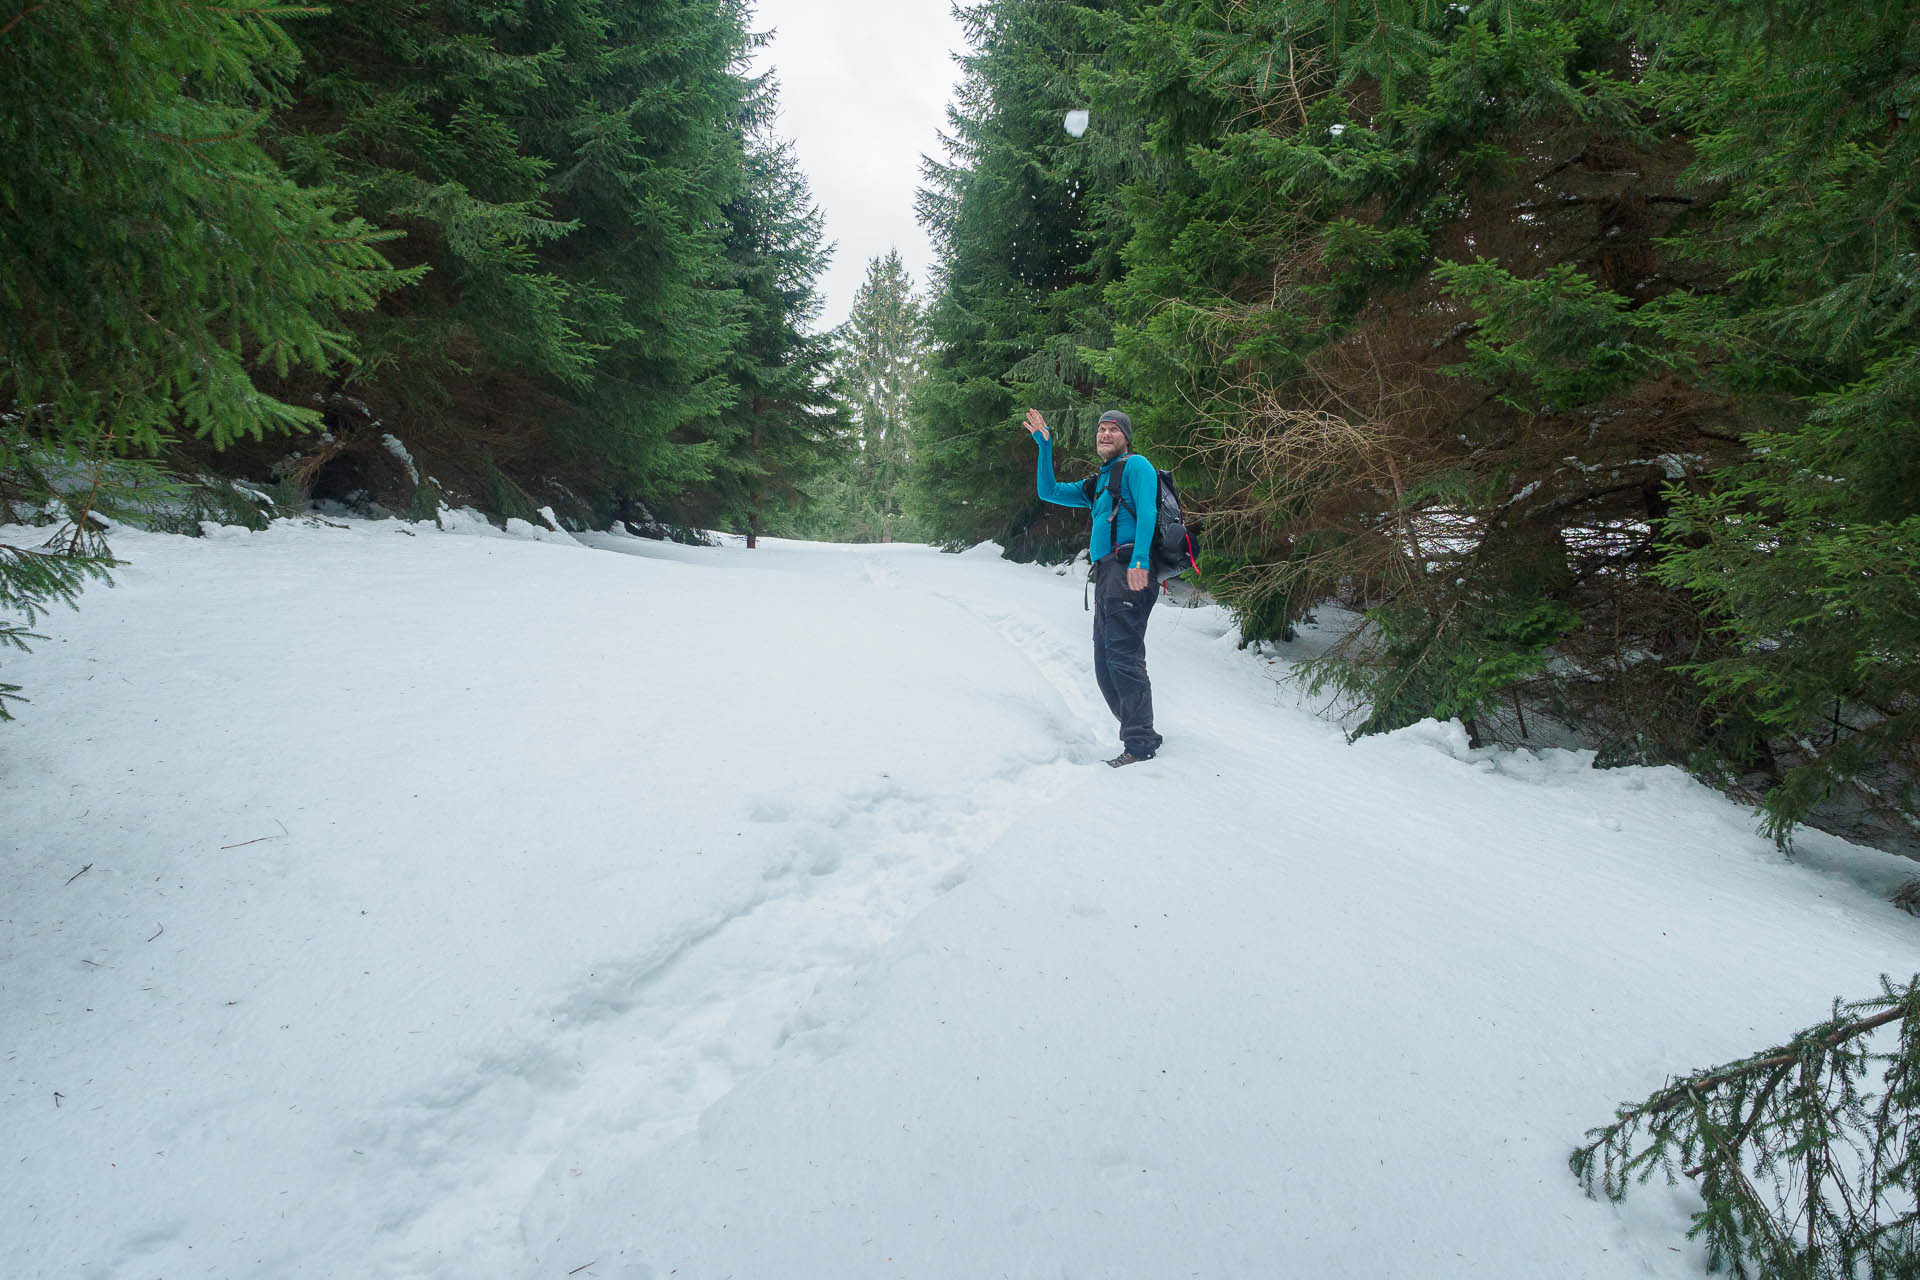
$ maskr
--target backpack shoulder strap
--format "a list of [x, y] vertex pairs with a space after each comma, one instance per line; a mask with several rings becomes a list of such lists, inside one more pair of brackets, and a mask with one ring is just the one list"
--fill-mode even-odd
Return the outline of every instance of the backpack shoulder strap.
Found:
[[1132, 460], [1140, 455], [1130, 453], [1121, 463], [1119, 471], [1110, 473], [1109, 486], [1115, 500], [1113, 509], [1116, 515], [1123, 506], [1130, 515], [1138, 516], [1127, 493], [1126, 472]]
[[[1118, 546], [1118, 516], [1123, 507], [1134, 520], [1136, 540], [1140, 536], [1139, 515], [1127, 494], [1126, 473], [1133, 460], [1143, 456], [1135, 453], [1129, 453], [1117, 472], [1109, 471], [1108, 487], [1114, 499], [1110, 509], [1110, 540]], [[1153, 537], [1150, 528], [1146, 536]]]
[[[1122, 463], [1122, 470], [1117, 482], [1109, 481], [1116, 499], [1116, 514], [1119, 506], [1124, 506], [1128, 513], [1137, 520], [1139, 516], [1127, 494], [1127, 487], [1125, 481], [1125, 471], [1135, 457], [1144, 459], [1143, 455], [1130, 454], [1126, 463]], [[1154, 469], [1149, 461], [1148, 466], [1156, 476], [1156, 485], [1160, 484], [1160, 478], [1167, 474]]]

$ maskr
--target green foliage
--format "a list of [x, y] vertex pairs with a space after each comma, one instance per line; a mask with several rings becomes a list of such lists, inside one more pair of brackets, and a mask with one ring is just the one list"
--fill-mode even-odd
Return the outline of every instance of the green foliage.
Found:
[[908, 508], [910, 461], [908, 406], [925, 371], [926, 334], [923, 310], [898, 251], [869, 260], [866, 278], [857, 292], [848, 318], [836, 333], [835, 372], [850, 418], [838, 464], [814, 487], [815, 511], [806, 528], [811, 536], [855, 542], [923, 539], [920, 522]]
[[789, 530], [810, 480], [839, 456], [837, 430], [842, 419], [828, 372], [833, 354], [832, 337], [810, 330], [821, 308], [815, 285], [830, 256], [823, 239], [823, 220], [790, 146], [775, 141], [766, 129], [775, 107], [775, 86], [769, 81], [759, 85], [747, 116], [745, 185], [726, 210], [730, 229], [727, 252], [739, 293], [742, 336], [723, 370], [738, 394], [712, 434], [718, 447], [711, 478], [698, 492], [696, 506], [746, 532], [751, 545], [760, 532]]
[[781, 376], [818, 383], [820, 344], [769, 348], [770, 333], [804, 331], [812, 298], [776, 276], [821, 250], [798, 221], [759, 228], [758, 266], [745, 260], [741, 211], [798, 177], [748, 141], [771, 110], [771, 90], [748, 80], [745, 5], [689, 0], [639, 6], [584, 0], [533, 6], [473, 0], [402, 0], [395, 4], [248, 8], [78, 0], [25, 8], [0, 40], [0, 72], [35, 91], [6, 95], [0, 126], [23, 161], [0, 178], [6, 331], [0, 342], [1, 471], [32, 441], [68, 449], [67, 468], [161, 450], [181, 427], [207, 437], [188, 466], [267, 475], [271, 453], [218, 449], [289, 427], [326, 426], [333, 439], [302, 479], [322, 492], [376, 469], [386, 430], [397, 430], [469, 500], [496, 500], [495, 470], [528, 495], [581, 491], [600, 506], [641, 492], [704, 523], [730, 511], [738, 474], [791, 472], [804, 458], [754, 460], [737, 411]]
[[596, 347], [581, 331], [571, 288], [536, 253], [580, 226], [555, 216], [547, 183], [556, 161], [533, 150], [516, 127], [540, 104], [560, 107], [568, 49], [591, 48], [597, 30], [590, 6], [556, 6], [539, 21], [496, 4], [414, 2], [336, 6], [294, 27], [303, 58], [296, 102], [278, 118], [276, 143], [291, 171], [305, 181], [326, 184], [350, 195], [361, 215], [406, 237], [390, 248], [397, 260], [431, 268], [358, 327], [359, 393], [393, 397], [411, 413], [426, 412], [452, 394], [448, 380], [487, 367], [524, 370], [576, 387], [588, 377]]
[[739, 73], [750, 48], [740, 1], [675, 0], [642, 6], [592, 4], [597, 43], [569, 66], [560, 111], [537, 116], [536, 148], [558, 164], [552, 185], [557, 215], [582, 224], [557, 250], [555, 268], [583, 296], [583, 330], [606, 346], [575, 412], [560, 415], [559, 453], [592, 460], [589, 474], [615, 493], [684, 492], [707, 478], [723, 450], [721, 414], [743, 394], [726, 373], [727, 357], [745, 341], [748, 327], [726, 242], [732, 224], [725, 209], [745, 183], [744, 104], [749, 90]]
[[1729, 273], [1727, 294], [1667, 308], [1663, 318], [1676, 339], [1708, 353], [1713, 378], [1750, 404], [1757, 424], [1746, 455], [1714, 475], [1711, 488], [1678, 491], [1663, 581], [1702, 600], [1729, 649], [1694, 670], [1719, 705], [1746, 706], [1782, 745], [1785, 769], [1766, 801], [1770, 829], [1783, 842], [1820, 802], [1843, 788], [1856, 790], [1911, 825], [1920, 819], [1920, 496], [1920, 288], [1920, 141], [1907, 123], [1920, 93], [1920, 40], [1910, 5], [1776, 7], [1740, 4], [1683, 9], [1661, 29], [1673, 49], [1654, 81], [1664, 104], [1699, 139], [1695, 176], [1723, 193], [1682, 241], [1686, 252]]
[[497, 514], [501, 520], [518, 519], [537, 526], [545, 525], [534, 501], [518, 484], [501, 470], [490, 453], [483, 453], [481, 463], [486, 490], [487, 509]]
[[[420, 523], [431, 522], [440, 527], [440, 511], [445, 502], [445, 496], [434, 483], [428, 482], [415, 485], [411, 492], [404, 518], [412, 522]], [[283, 510], [288, 503], [283, 496], [280, 500]]]
[[1463, 302], [1479, 318], [1474, 335], [1467, 341], [1468, 360], [1444, 371], [1452, 375], [1475, 378], [1497, 389], [1506, 403], [1525, 412], [1552, 413], [1558, 406], [1600, 404], [1672, 362], [1661, 349], [1657, 324], [1631, 310], [1627, 300], [1602, 288], [1594, 279], [1567, 263], [1556, 264], [1534, 279], [1522, 279], [1483, 258], [1472, 264], [1448, 263], [1437, 265], [1433, 275], [1445, 295]]
[[[1920, 1272], [1920, 1209], [1913, 1192], [1920, 1179], [1920, 977], [1902, 988], [1882, 979], [1882, 996], [1834, 1008], [1829, 1020], [1742, 1061], [1695, 1073], [1618, 1112], [1614, 1124], [1591, 1130], [1570, 1165], [1588, 1192], [1617, 1201], [1658, 1173], [1676, 1185], [1681, 1174], [1696, 1181], [1703, 1201], [1688, 1235], [1705, 1242], [1710, 1270], [1726, 1270], [1742, 1280], [1908, 1280]], [[1863, 1086], [1875, 1068], [1881, 1077], [1877, 1096]]]
[[[78, 593], [89, 580], [111, 584], [109, 569], [115, 562], [103, 552], [75, 555], [38, 548], [26, 548], [0, 542], [0, 651], [27, 652], [29, 640], [45, 638], [28, 629], [45, 613], [52, 602], [77, 608]], [[24, 702], [19, 685], [0, 681], [0, 722], [12, 719], [7, 703]]]
[[296, 54], [275, 18], [294, 11], [283, 5], [244, 9], [204, 2], [72, 0], [20, 9], [0, 36], [0, 132], [9, 158], [0, 179], [0, 407], [12, 407], [0, 431], [0, 471], [13, 470], [30, 441], [67, 452], [69, 460], [156, 453], [178, 428], [220, 443], [313, 425], [314, 411], [258, 393], [251, 370], [321, 369], [347, 355], [341, 314], [364, 309], [400, 279], [375, 248], [381, 236], [360, 219], [341, 217], [329, 192], [297, 185], [282, 173], [258, 142], [265, 111], [281, 100]]
[[642, 493], [672, 499], [709, 520], [731, 501], [719, 472], [739, 469], [740, 424], [722, 419], [755, 390], [746, 384], [750, 342], [765, 344], [742, 288], [735, 206], [752, 183], [746, 140], [754, 90], [740, 72], [752, 45], [738, 0], [718, 5], [682, 0], [639, 6], [591, 0], [528, 7], [471, 0], [412, 0], [397, 4], [341, 6], [297, 29], [307, 64], [296, 105], [277, 120], [280, 148], [301, 175], [349, 190], [365, 217], [407, 234], [392, 250], [396, 260], [432, 270], [359, 328], [364, 358], [352, 388], [380, 420], [406, 423], [410, 443], [432, 467], [487, 493], [491, 466], [533, 491], [557, 481], [606, 501]]
[[1018, 424], [1029, 406], [1041, 408], [1054, 428], [1064, 475], [1077, 453], [1092, 471], [1092, 427], [1109, 402], [1085, 353], [1106, 345], [1109, 317], [1100, 292], [1119, 268], [1111, 226], [1112, 174], [1138, 156], [1137, 143], [1097, 114], [1087, 136], [1075, 140], [1062, 127], [1067, 111], [1088, 106], [1081, 82], [1103, 58], [1121, 5], [1011, 0], [958, 11], [970, 45], [943, 163], [928, 162], [920, 212], [935, 241], [940, 260], [927, 322], [933, 353], [910, 406], [912, 466], [910, 509], [930, 538], [951, 546], [996, 538], [1015, 555], [1069, 554], [1085, 528], [1034, 496], [1031, 447]]
[[1553, 647], [1581, 626], [1580, 616], [1565, 605], [1546, 599], [1480, 600], [1442, 612], [1400, 601], [1371, 610], [1366, 618], [1375, 633], [1336, 659], [1318, 666], [1309, 683], [1316, 693], [1331, 687], [1364, 700], [1370, 712], [1355, 733], [1388, 732], [1428, 718], [1463, 720], [1478, 738], [1477, 722], [1502, 698], [1540, 675]]
[[150, 501], [164, 493], [166, 505], [147, 514], [142, 523], [157, 530], [196, 537], [201, 535], [203, 522], [241, 527], [257, 531], [266, 529], [280, 506], [271, 496], [259, 490], [242, 486], [218, 475], [203, 474], [156, 484], [143, 484], [139, 492]]

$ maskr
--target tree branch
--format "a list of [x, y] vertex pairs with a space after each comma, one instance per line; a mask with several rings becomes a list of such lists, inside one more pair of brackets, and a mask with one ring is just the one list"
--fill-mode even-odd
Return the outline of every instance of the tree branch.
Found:
[[37, 11], [46, 7], [47, 0], [42, 0], [42, 3], [33, 4], [26, 7], [0, 28], [0, 37], [6, 36], [21, 22], [28, 16]]

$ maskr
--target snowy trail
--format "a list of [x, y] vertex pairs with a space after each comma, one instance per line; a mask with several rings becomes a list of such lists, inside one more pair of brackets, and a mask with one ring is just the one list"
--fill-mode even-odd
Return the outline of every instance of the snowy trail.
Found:
[[[617, 1136], [638, 1152], [689, 1132], [705, 1108], [769, 1065], [795, 1033], [820, 1030], [822, 1014], [806, 1008], [815, 991], [866, 964], [905, 921], [964, 880], [970, 855], [995, 841], [1034, 792], [1031, 777], [989, 781], [961, 795], [925, 797], [886, 783], [838, 799], [817, 816], [800, 817], [773, 803], [757, 804], [749, 820], [778, 828], [783, 857], [766, 871], [764, 895], [683, 937], [671, 951], [594, 971], [589, 982], [553, 1006], [542, 1042], [482, 1060], [447, 1088], [458, 1101], [437, 1103], [433, 1094], [401, 1107], [412, 1118], [378, 1137], [392, 1166], [388, 1189], [408, 1178], [423, 1184], [418, 1217], [388, 1226], [380, 1251], [398, 1274], [449, 1268], [455, 1258], [467, 1274], [504, 1274], [519, 1260], [515, 1215], [569, 1144], [583, 1134]], [[495, 1089], [518, 1077], [530, 1085], [523, 1115], [502, 1126]], [[496, 1239], [475, 1241], [469, 1235], [477, 1207], [479, 1218], [503, 1225]], [[440, 1153], [438, 1161], [421, 1162], [423, 1149]]]
[[[1043, 706], [1043, 728], [1064, 745], [1052, 758], [1005, 762], [995, 775], [954, 791], [918, 793], [887, 778], [812, 806], [778, 794], [754, 800], [746, 816], [781, 849], [751, 898], [680, 937], [670, 951], [595, 970], [590, 983], [556, 1005], [541, 1044], [490, 1056], [402, 1111], [418, 1119], [369, 1140], [388, 1149], [392, 1186], [412, 1178], [422, 1184], [420, 1215], [384, 1224], [380, 1254], [398, 1275], [426, 1270], [505, 1274], [519, 1258], [523, 1243], [511, 1224], [544, 1175], [559, 1180], [569, 1144], [619, 1142], [628, 1159], [688, 1132], [711, 1105], [780, 1059], [788, 1065], [823, 1060], [841, 1047], [834, 1028], [844, 1013], [816, 995], [854, 980], [905, 923], [966, 878], [969, 862], [1048, 795], [1085, 780], [1077, 767], [1100, 759], [1098, 716], [1106, 714], [1054, 629], [1015, 608], [986, 607], [966, 596], [932, 589], [926, 593], [983, 622], [1058, 693], [1065, 708]], [[885, 592], [911, 589], [888, 556], [862, 556], [861, 576]], [[511, 1125], [499, 1124], [499, 1083], [528, 1075], [529, 1100]], [[489, 1239], [470, 1238], [476, 1208], [504, 1228]], [[444, 1154], [437, 1163], [419, 1158], [423, 1149]]]
[[[350, 538], [145, 540], [116, 593], [98, 597], [42, 655], [41, 697], [80, 721], [165, 722], [182, 751], [90, 732], [91, 759], [63, 759], [55, 745], [8, 762], [32, 854], [61, 871], [75, 814], [113, 833], [83, 891], [142, 864], [244, 930], [226, 946], [200, 936], [141, 972], [163, 975], [182, 1042], [122, 1008], [122, 1028], [187, 1098], [149, 1125], [153, 1161], [186, 1157], [209, 1181], [131, 1184], [154, 1201], [129, 1229], [90, 1217], [84, 1170], [59, 1163], [53, 1132], [22, 1184], [42, 1232], [10, 1233], [31, 1260], [36, 1242], [107, 1277], [213, 1256], [216, 1268], [422, 1274], [512, 1273], [520, 1256], [519, 1206], [583, 1125], [647, 1146], [668, 1139], [780, 1051], [816, 986], [860, 966], [912, 915], [963, 879], [968, 859], [1061, 780], [1061, 730], [1071, 719], [1037, 675], [980, 682], [981, 657], [1001, 662], [1001, 633], [897, 614], [900, 583], [881, 556], [814, 557], [784, 566], [773, 580], [725, 573], [694, 586], [670, 549], [613, 540], [639, 561], [486, 538], [408, 539], [364, 528]], [[268, 760], [234, 780], [166, 764], [210, 755], [242, 707], [250, 724], [299, 723], [313, 701], [303, 683], [323, 652], [360, 719], [353, 735], [279, 736]], [[72, 981], [121, 975], [136, 937], [95, 918], [82, 924], [98, 962], [62, 947], [56, 918], [8, 987], [62, 1004]], [[161, 662], [117, 670], [116, 689], [100, 697], [91, 670], [114, 665], [113, 635], [185, 597], [207, 614], [185, 627], [154, 616]], [[223, 1045], [272, 1028], [295, 1038], [270, 1079], [217, 1086]], [[327, 1202], [347, 1226], [309, 1258], [303, 1240], [268, 1228], [293, 1193]], [[66, 1084], [114, 1049], [83, 1036], [50, 1057], [16, 1046], [9, 1059]], [[915, 699], [995, 752], [931, 751], [899, 713]], [[246, 1143], [288, 1171], [288, 1187], [255, 1186], [219, 1149]], [[910, 655], [892, 666], [845, 642], [839, 623], [890, 630]], [[482, 587], [435, 617], [413, 606], [448, 567]], [[292, 598], [305, 605], [275, 654], [260, 613]], [[351, 935], [334, 938], [313, 903], [350, 897]], [[750, 625], [799, 601], [816, 606], [769, 640]], [[144, 1093], [98, 1104], [123, 1127], [154, 1100]], [[450, 752], [401, 746], [423, 713]], [[105, 1123], [92, 1140], [112, 1171], [126, 1136]], [[173, 904], [115, 883], [111, 901], [166, 912]], [[44, 1191], [64, 1185], [71, 1226], [43, 1212]], [[634, 599], [603, 575], [624, 567], [645, 575]], [[922, 665], [948, 665], [950, 688], [929, 691]], [[664, 616], [650, 607], [666, 593], [699, 597]], [[849, 736], [887, 715], [906, 732]], [[636, 840], [659, 849], [629, 866]], [[208, 1229], [229, 1235], [224, 1263]], [[224, 981], [219, 999], [189, 991]], [[348, 822], [355, 801], [373, 822]]]
[[[1109, 716], [1089, 675], [1084, 638], [1077, 647], [1063, 639], [1057, 617], [1043, 621], [1032, 612], [1011, 608], [989, 596], [931, 588], [924, 593], [984, 623], [1005, 640], [1015, 654], [1034, 669], [1056, 693], [1067, 714], [1049, 721], [1049, 727], [1068, 748], [1067, 757], [1077, 763], [1091, 763], [1102, 755], [1101, 747], [1112, 735], [1107, 731]], [[884, 559], [877, 557], [867, 560], [867, 575], [875, 584], [890, 589], [901, 589], [902, 574]]]
[[1789, 863], [1730, 805], [1671, 770], [1591, 771], [1577, 754], [1470, 752], [1456, 728], [1429, 725], [1357, 744], [1301, 710], [1217, 608], [1156, 610], [1148, 646], [1167, 752], [1148, 769], [1105, 770], [1113, 732], [1092, 680], [1077, 576], [917, 548], [684, 548], [614, 537], [459, 536], [362, 524], [186, 539], [127, 535], [120, 586], [43, 625], [50, 638], [9, 672], [36, 700], [0, 737], [0, 802], [14, 846], [0, 863], [0, 1118], [19, 1155], [0, 1168], [0, 1274], [24, 1276], [822, 1276], [1692, 1276], [1683, 1197], [1653, 1189], [1620, 1211], [1585, 1201], [1564, 1170], [1579, 1133], [1668, 1072], [1739, 1054], [1821, 1017], [1829, 999], [1920, 968], [1920, 929], [1879, 899], [1912, 864], [1816, 837]]

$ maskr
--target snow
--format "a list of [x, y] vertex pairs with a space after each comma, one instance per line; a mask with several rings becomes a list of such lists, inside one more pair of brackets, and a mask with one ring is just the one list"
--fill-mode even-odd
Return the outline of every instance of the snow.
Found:
[[1096, 763], [1119, 747], [1091, 676], [1079, 575], [911, 546], [679, 545], [442, 515], [443, 526], [299, 521], [200, 539], [118, 532], [119, 584], [43, 621], [35, 653], [6, 663], [33, 701], [0, 735], [5, 933], [0, 933], [1, 1120], [13, 1154], [0, 1170], [0, 1272], [8, 1276], [969, 1277], [991, 1276], [1688, 1277], [1704, 1263], [1684, 1234], [1690, 1195], [1650, 1185], [1619, 1208], [1586, 1200], [1565, 1165], [1582, 1132], [1676, 1073], [1772, 1044], [1920, 963], [1920, 927], [1883, 901], [1913, 864], [1816, 835], [1791, 862], [1754, 832], [1752, 816], [1672, 769], [1593, 770], [1585, 753], [1471, 750], [1459, 725], [1428, 724], [1351, 745], [1282, 683], [1288, 646], [1245, 651], [1221, 609], [1161, 607], [1148, 630], [1163, 756], [1120, 771]]
[[404, 466], [411, 481], [416, 486], [420, 484], [421, 477], [411, 453], [397, 437], [390, 433], [382, 433], [381, 440], [383, 447], [398, 461]]

